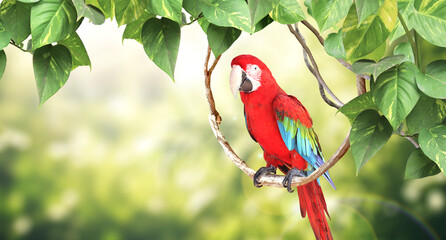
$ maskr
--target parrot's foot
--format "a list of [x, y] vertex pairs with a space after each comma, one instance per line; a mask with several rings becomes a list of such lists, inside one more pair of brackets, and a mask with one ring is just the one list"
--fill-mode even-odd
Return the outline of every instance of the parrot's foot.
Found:
[[259, 177], [265, 174], [271, 173], [276, 174], [276, 167], [272, 165], [268, 166], [270, 167], [261, 167], [255, 174], [253, 178], [254, 186], [258, 187], [259, 188], [263, 186], [258, 180]]
[[291, 189], [292, 180], [294, 176], [301, 177], [305, 177], [305, 175], [302, 170], [300, 170], [296, 168], [291, 168], [293, 169], [289, 170], [284, 179], [282, 183], [282, 184], [286, 189], [287, 187], [287, 191], [291, 193], [295, 191]]

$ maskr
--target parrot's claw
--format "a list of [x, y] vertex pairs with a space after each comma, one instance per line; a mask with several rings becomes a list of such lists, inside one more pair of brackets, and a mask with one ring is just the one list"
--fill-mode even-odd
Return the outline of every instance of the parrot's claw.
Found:
[[265, 174], [271, 173], [276, 174], [276, 167], [272, 165], [268, 166], [270, 167], [261, 167], [255, 174], [253, 178], [254, 186], [259, 188], [263, 186], [258, 180], [259, 177]]
[[303, 177], [305, 177], [305, 175], [302, 170], [300, 170], [296, 168], [291, 168], [293, 169], [289, 170], [284, 179], [282, 183], [283, 187], [287, 188], [287, 190], [290, 194], [291, 193], [295, 191], [291, 189], [292, 180], [294, 176]]

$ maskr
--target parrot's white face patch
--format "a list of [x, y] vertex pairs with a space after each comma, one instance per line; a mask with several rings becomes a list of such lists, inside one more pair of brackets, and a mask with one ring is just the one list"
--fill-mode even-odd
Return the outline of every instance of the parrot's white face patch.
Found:
[[[232, 68], [230, 75], [230, 89], [236, 99], [239, 91], [250, 92], [254, 92], [257, 88], [261, 86], [260, 80], [261, 72], [260, 68], [256, 65], [247, 64], [247, 71], [245, 71], [238, 65], [234, 65]], [[246, 88], [245, 83], [247, 82], [253, 86], [249, 86], [249, 91], [242, 89], [242, 85]]]

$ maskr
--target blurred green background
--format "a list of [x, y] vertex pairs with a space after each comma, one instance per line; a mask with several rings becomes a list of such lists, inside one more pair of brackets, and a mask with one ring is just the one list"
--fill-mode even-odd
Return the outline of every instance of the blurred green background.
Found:
[[[83, 40], [92, 62], [92, 69], [81, 67], [72, 73], [66, 85], [40, 108], [32, 68], [32, 56], [12, 47], [6, 47], [8, 61], [6, 71], [0, 83], [0, 239], [92, 239], [109, 240], [132, 239], [314, 239], [308, 220], [300, 217], [297, 194], [289, 194], [283, 189], [265, 187], [258, 189], [252, 186], [252, 181], [227, 159], [208, 126], [208, 111], [203, 82], [203, 65], [207, 47], [206, 38], [197, 24], [183, 27], [175, 84], [149, 60], [140, 44], [132, 40], [121, 41], [124, 27], [118, 28], [115, 22], [107, 22], [103, 25], [82, 24], [78, 32]], [[350, 151], [330, 172], [338, 190], [333, 190], [325, 180], [321, 181], [331, 218], [330, 225], [335, 239], [440, 239], [446, 235], [446, 182], [443, 174], [424, 179], [403, 181], [405, 162], [413, 147], [408, 141], [396, 136], [356, 175]], [[252, 141], [245, 128], [241, 101], [232, 97], [228, 85], [231, 58], [243, 53], [255, 54], [267, 64], [282, 87], [300, 99], [310, 112], [326, 157], [330, 156], [343, 140], [349, 128], [349, 120], [322, 101], [316, 82], [303, 63], [301, 47], [285, 26], [274, 23], [255, 35], [244, 34], [223, 56], [214, 73], [213, 86], [217, 107], [223, 118], [222, 131], [238, 154], [254, 169], [264, 166], [260, 147]], [[313, 36], [304, 30], [325, 80], [342, 101], [347, 102], [356, 95], [355, 76], [326, 54]]]

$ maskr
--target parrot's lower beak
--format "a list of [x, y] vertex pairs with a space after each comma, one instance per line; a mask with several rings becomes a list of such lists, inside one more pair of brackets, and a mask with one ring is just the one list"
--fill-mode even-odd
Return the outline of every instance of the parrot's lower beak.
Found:
[[249, 77], [246, 73], [240, 66], [236, 65], [234, 65], [231, 71], [230, 76], [230, 87], [233, 94], [236, 99], [239, 91], [247, 92], [251, 92], [253, 88], [253, 86], [252, 82]]

